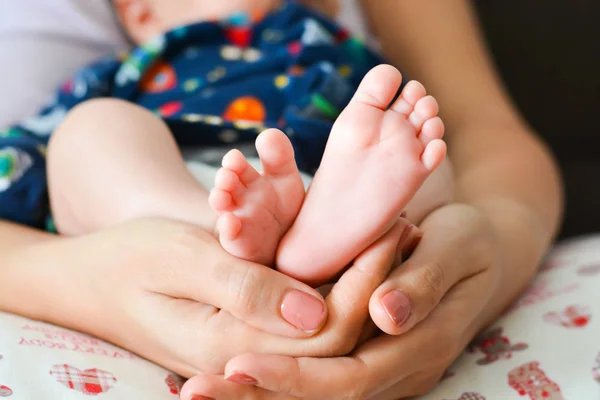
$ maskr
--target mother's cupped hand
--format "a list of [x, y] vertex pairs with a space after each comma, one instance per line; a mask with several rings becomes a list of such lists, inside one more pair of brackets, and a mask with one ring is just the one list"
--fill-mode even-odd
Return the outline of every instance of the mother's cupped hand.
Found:
[[[448, 367], [476, 334], [495, 318], [509, 300], [512, 293], [499, 285], [502, 269], [497, 257], [498, 247], [492, 226], [483, 213], [469, 206], [453, 204], [441, 208], [429, 215], [422, 225], [423, 238], [411, 257], [399, 268], [395, 269], [371, 298], [371, 314], [380, 327], [398, 336], [381, 335], [362, 344], [349, 356], [333, 358], [293, 357], [278, 355], [248, 354], [237, 357], [229, 362], [225, 369], [225, 377], [207, 374], [193, 378], [184, 387], [182, 398], [189, 399], [196, 395], [219, 400], [234, 399], [278, 400], [319, 399], [363, 399], [394, 400], [424, 393], [434, 387]], [[405, 298], [403, 308], [411, 310], [400, 319], [393, 318], [386, 312], [382, 301], [389, 291], [400, 290]]]
[[272, 269], [235, 258], [224, 251], [212, 235], [199, 228], [183, 223], [162, 219], [139, 219], [85, 236], [45, 241], [35, 252], [25, 250], [17, 255], [21, 268], [15, 268], [11, 275], [14, 280], [29, 280], [28, 284], [34, 291], [37, 306], [25, 314], [92, 334], [138, 354], [184, 376], [200, 373], [223, 373], [226, 362], [238, 355], [250, 352], [299, 356], [332, 356], [346, 354], [354, 348], [368, 318], [369, 297], [388, 274], [395, 253], [387, 248], [396, 245], [408, 222], [403, 220], [391, 231], [392, 239], [373, 244], [373, 250], [366, 252], [342, 278], [325, 300], [315, 290]]

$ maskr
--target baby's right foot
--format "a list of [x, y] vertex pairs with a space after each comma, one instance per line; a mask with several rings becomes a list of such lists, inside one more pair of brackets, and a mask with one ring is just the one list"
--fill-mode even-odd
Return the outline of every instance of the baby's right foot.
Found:
[[215, 186], [210, 195], [209, 200], [210, 205], [219, 216], [217, 226], [220, 242], [224, 249], [234, 256], [268, 266], [273, 264], [276, 250], [281, 238], [290, 227], [298, 212], [303, 201], [305, 192], [303, 183], [294, 158], [294, 151], [288, 138], [281, 131], [270, 129], [260, 134], [255, 142], [263, 169], [262, 175], [252, 167], [239, 150], [231, 150], [223, 159], [223, 167], [219, 170], [215, 179]]
[[441, 119], [437, 117], [438, 105], [433, 97], [427, 96], [422, 85], [416, 82], [409, 82], [393, 105], [388, 109], [400, 85], [402, 77], [396, 69], [390, 66], [377, 66], [366, 75], [351, 102], [337, 120], [331, 132], [321, 164], [298, 216], [279, 246], [276, 263], [279, 270], [292, 277], [314, 285], [322, 284], [334, 277], [365, 249], [383, 235], [398, 219], [402, 211], [426, 179], [444, 159], [446, 146], [442, 139], [444, 128]]

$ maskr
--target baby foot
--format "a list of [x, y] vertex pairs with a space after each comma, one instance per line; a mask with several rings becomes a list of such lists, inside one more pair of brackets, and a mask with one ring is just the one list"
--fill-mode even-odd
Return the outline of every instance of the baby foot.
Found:
[[393, 105], [388, 109], [401, 83], [401, 74], [390, 65], [381, 65], [370, 71], [364, 78], [353, 99], [334, 124], [321, 165], [313, 180], [299, 215], [280, 243], [276, 260], [278, 269], [295, 278], [314, 285], [326, 282], [337, 274], [365, 249], [385, 233], [399, 217], [402, 211], [426, 179], [439, 165], [445, 157], [446, 146], [442, 139], [444, 127], [438, 115], [438, 104], [434, 98], [426, 95], [424, 87], [418, 82], [409, 82]]
[[304, 187], [294, 159], [294, 151], [288, 138], [281, 131], [270, 129], [260, 134], [256, 141], [256, 147], [261, 160], [263, 174], [256, 171], [238, 150], [232, 150], [223, 158], [222, 167], [215, 177], [215, 187], [210, 193], [209, 204], [219, 217], [217, 226], [220, 242], [224, 249], [234, 256], [269, 266], [273, 264], [276, 249], [281, 238], [289, 228], [297, 214], [304, 198]]

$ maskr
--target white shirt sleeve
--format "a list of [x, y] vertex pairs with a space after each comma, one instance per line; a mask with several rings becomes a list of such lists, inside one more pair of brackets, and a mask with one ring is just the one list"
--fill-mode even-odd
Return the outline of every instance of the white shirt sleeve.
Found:
[[350, 30], [350, 32], [372, 48], [378, 51], [380, 50], [380, 44], [376, 37], [372, 33], [364, 16], [362, 8], [358, 0], [341, 0], [341, 6], [340, 13], [338, 16], [338, 21], [341, 25]]
[[125, 47], [127, 43], [114, 19], [108, 0], [30, 0], [21, 1], [11, 0], [0, 0], [0, 128], [12, 124], [37, 112], [46, 102], [50, 101], [59, 84], [81, 67], [110, 52]]

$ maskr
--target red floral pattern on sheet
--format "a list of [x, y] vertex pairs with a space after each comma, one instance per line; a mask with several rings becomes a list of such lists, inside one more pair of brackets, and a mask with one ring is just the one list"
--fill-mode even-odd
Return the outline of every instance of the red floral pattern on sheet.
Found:
[[441, 378], [440, 381], [444, 381], [452, 378], [457, 375], [456, 374], [455, 372], [447, 370]]
[[[7, 386], [3, 385], [0, 385], [0, 397], [8, 397], [12, 395], [13, 393], [11, 389]], [[0, 355], [0, 360], [4, 359], [3, 358], [3, 355]]]
[[553, 298], [578, 291], [581, 287], [581, 282], [562, 282], [564, 281], [552, 282], [547, 276], [543, 276], [537, 278], [531, 285], [527, 291], [513, 304], [505, 314], [505, 316], [509, 314], [517, 311], [523, 308], [541, 304]]
[[587, 277], [592, 276], [600, 275], [600, 264], [588, 264], [590, 265], [585, 265], [578, 268], [577, 273], [578, 275]]
[[465, 392], [467, 393], [463, 393], [457, 400], [486, 400], [486, 398], [482, 395], [478, 393], [474, 392]]
[[544, 314], [543, 318], [545, 322], [569, 328], [582, 328], [589, 324], [591, 317], [591, 312], [590, 307], [578, 305], [570, 305], [559, 311], [554, 311]]
[[518, 392], [520, 396], [529, 396], [530, 400], [565, 400], [561, 392], [559, 385], [550, 379], [540, 367], [539, 362], [535, 361], [520, 366], [512, 370], [508, 374], [508, 382], [510, 386]]
[[524, 350], [528, 348], [527, 344], [521, 343], [512, 344], [510, 340], [505, 336], [503, 336], [503, 328], [497, 327], [485, 333], [472, 342], [469, 348], [471, 352], [479, 352], [483, 353], [484, 357], [476, 361], [478, 365], [487, 365], [502, 359], [510, 359], [513, 352]]
[[8, 387], [4, 385], [0, 385], [0, 397], [8, 397], [12, 395], [13, 394], [12, 390]]
[[474, 392], [465, 392], [457, 399], [455, 400], [486, 400], [486, 397], [478, 393]]
[[57, 381], [70, 389], [77, 391], [86, 395], [97, 395], [108, 391], [115, 386], [117, 380], [112, 373], [98, 369], [90, 369], [82, 370], [66, 364], [52, 366], [50, 373]]
[[570, 264], [556, 260], [550, 259], [552, 260], [547, 260], [540, 266], [538, 271], [541, 273], [553, 271], [567, 267]]
[[184, 379], [177, 375], [171, 373], [165, 378], [165, 382], [169, 389], [171, 393], [176, 395], [179, 394], [184, 383]]

